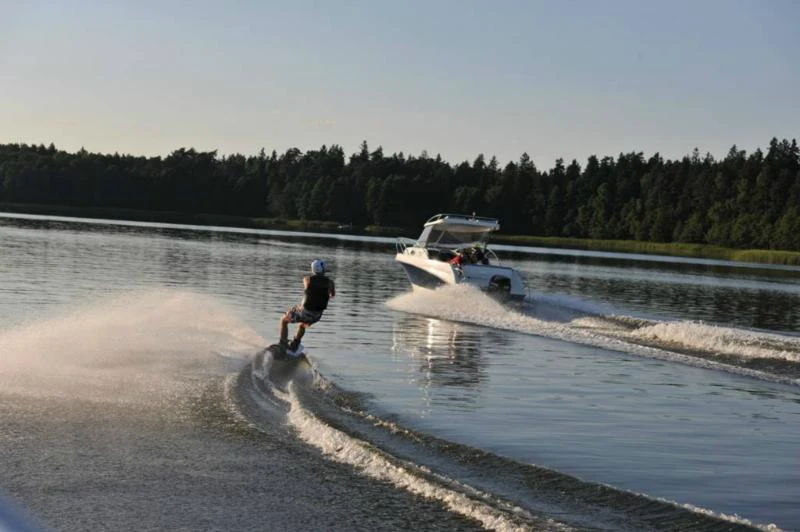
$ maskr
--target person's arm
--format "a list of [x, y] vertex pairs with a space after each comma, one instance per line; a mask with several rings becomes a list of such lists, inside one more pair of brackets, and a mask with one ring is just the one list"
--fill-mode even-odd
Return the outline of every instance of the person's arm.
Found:
[[331, 279], [329, 279], [329, 295], [330, 297], [334, 297], [335, 295], [335, 284], [333, 280]]
[[308, 289], [310, 282], [310, 276], [306, 276], [303, 278], [304, 288], [304, 289]]

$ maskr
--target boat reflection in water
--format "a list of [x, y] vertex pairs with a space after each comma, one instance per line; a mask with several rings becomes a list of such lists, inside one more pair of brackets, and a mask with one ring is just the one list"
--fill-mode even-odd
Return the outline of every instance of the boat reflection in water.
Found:
[[468, 409], [473, 408], [488, 378], [488, 361], [481, 355], [487, 345], [503, 343], [502, 335], [490, 330], [477, 331], [471, 326], [434, 318], [414, 315], [399, 315], [394, 324], [393, 333], [393, 351], [398, 359], [409, 358], [413, 363], [412, 369], [429, 406], [437, 402], [456, 402]]

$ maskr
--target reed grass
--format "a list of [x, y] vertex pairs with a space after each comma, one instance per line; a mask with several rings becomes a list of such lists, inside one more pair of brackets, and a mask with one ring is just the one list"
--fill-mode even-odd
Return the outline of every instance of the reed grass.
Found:
[[710, 245], [690, 243], [666, 243], [623, 240], [604, 240], [552, 237], [541, 237], [517, 235], [499, 235], [492, 240], [499, 243], [534, 246], [629, 253], [650, 254], [703, 258], [782, 265], [800, 266], [800, 252], [779, 250], [747, 249], [728, 248]]

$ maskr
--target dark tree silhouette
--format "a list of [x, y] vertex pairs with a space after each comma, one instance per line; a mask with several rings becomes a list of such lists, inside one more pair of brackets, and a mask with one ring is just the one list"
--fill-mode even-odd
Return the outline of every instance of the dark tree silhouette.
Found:
[[424, 150], [418, 157], [396, 153], [386, 157], [381, 146], [371, 152], [366, 141], [348, 158], [341, 147], [334, 144], [304, 153], [294, 147], [282, 153], [219, 156], [216, 151], [202, 152], [183, 147], [162, 158], [60, 151], [53, 145], [0, 144], [0, 202], [129, 209], [329, 221], [359, 225], [373, 224], [417, 228], [422, 220], [437, 212], [471, 212], [499, 217], [506, 233], [647, 241], [701, 243], [748, 248], [800, 250], [800, 151], [796, 141], [772, 139], [765, 154], [759, 149], [750, 154], [734, 146], [720, 162], [696, 149], [680, 160], [665, 160], [657, 153], [647, 160], [641, 152], [621, 153], [617, 158], [589, 156], [584, 167], [574, 160], [567, 166], [559, 158], [551, 170], [540, 172], [527, 154], [502, 167], [495, 157], [478, 156], [453, 166]]

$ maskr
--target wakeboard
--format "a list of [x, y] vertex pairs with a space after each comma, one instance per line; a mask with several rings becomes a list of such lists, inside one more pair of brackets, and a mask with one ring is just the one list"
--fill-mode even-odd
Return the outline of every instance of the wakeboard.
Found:
[[307, 367], [310, 367], [310, 363], [307, 358], [304, 352], [304, 346], [300, 344], [297, 350], [291, 351], [279, 344], [273, 344], [267, 347], [266, 352], [271, 355], [271, 360], [267, 364], [267, 368], [266, 376], [275, 385], [282, 389], [292, 380], [297, 373]]
[[274, 359], [297, 358], [301, 357], [304, 353], [304, 346], [301, 342], [296, 349], [292, 350], [279, 344], [273, 344], [268, 347], [267, 351], [271, 353]]

